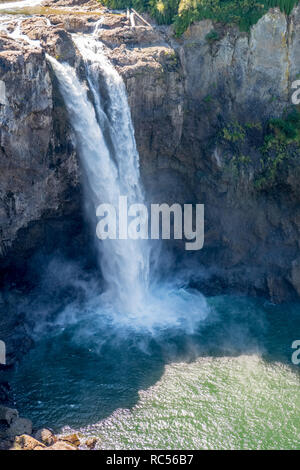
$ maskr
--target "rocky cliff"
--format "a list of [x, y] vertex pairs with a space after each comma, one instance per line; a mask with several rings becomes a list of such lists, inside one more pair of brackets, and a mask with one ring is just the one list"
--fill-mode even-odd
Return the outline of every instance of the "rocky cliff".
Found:
[[[300, 6], [288, 18], [278, 10], [271, 10], [252, 29], [250, 34], [242, 33], [236, 28], [205, 21], [192, 25], [180, 39], [174, 38], [171, 27], [139, 26], [131, 28], [126, 16], [103, 13], [102, 25], [97, 32], [107, 48], [107, 53], [126, 83], [141, 161], [141, 171], [149, 200], [163, 202], [205, 202], [206, 218], [205, 248], [193, 256], [207, 271], [206, 287], [212, 284], [214, 293], [221, 289], [266, 295], [278, 302], [300, 296], [300, 189], [298, 184], [300, 173], [299, 147], [296, 141], [280, 142], [280, 148], [263, 150], [270, 118], [280, 117], [291, 104], [291, 85], [300, 72]], [[79, 232], [81, 214], [80, 173], [74, 140], [61, 97], [44, 52], [76, 65], [79, 74], [85, 79], [79, 56], [72, 43], [70, 34], [77, 31], [90, 32], [99, 16], [99, 10], [91, 3], [78, 15], [78, 6], [67, 7], [62, 0], [55, 3], [55, 8], [63, 3], [64, 12], [43, 9], [37, 16], [21, 22], [21, 29], [32, 39], [41, 41], [42, 49], [21, 39], [13, 40], [4, 31], [0, 38], [0, 114], [1, 118], [0, 177], [0, 249], [2, 271], [12, 259], [22, 259], [43, 243], [53, 244], [53, 235], [65, 232], [67, 221], [73, 221]]]
[[63, 104], [57, 96], [51, 80], [50, 72], [45, 59], [45, 52], [40, 49], [29, 46], [25, 41], [8, 39], [4, 33], [0, 38], [0, 71], [1, 103], [0, 107], [1, 131], [0, 162], [1, 168], [0, 197], [0, 253], [4, 265], [10, 256], [21, 257], [40, 243], [45, 243], [43, 228], [47, 220], [58, 219], [75, 209], [78, 202], [74, 201], [73, 189], [78, 187], [78, 171], [74, 147]]

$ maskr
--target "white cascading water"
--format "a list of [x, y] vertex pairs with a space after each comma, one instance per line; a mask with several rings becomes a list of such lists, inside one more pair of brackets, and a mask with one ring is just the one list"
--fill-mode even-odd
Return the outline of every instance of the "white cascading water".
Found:
[[[77, 146], [86, 178], [86, 196], [91, 204], [90, 220], [95, 223], [96, 208], [101, 203], [108, 203], [118, 208], [119, 196], [127, 196], [128, 204], [144, 202], [143, 191], [140, 184], [139, 157], [136, 146], [133, 127], [124, 82], [105, 55], [103, 44], [93, 35], [73, 35], [73, 39], [84, 60], [89, 88], [92, 94], [93, 100], [89, 100], [87, 86], [78, 79], [74, 68], [47, 55], [59, 83], [60, 90], [63, 96], [72, 126], [76, 134]], [[107, 288], [100, 298], [96, 295], [91, 301], [92, 306], [109, 315], [110, 321], [115, 324], [150, 330], [173, 327], [192, 332], [198, 323], [206, 317], [208, 310], [204, 297], [196, 291], [179, 289], [175, 282], [150, 288], [149, 283], [149, 269], [150, 247], [147, 240], [107, 240], [98, 243], [100, 264]], [[102, 82], [110, 101], [104, 107], [99, 88]], [[98, 22], [94, 31], [100, 26]]]
[[[100, 203], [109, 203], [117, 209], [120, 196], [127, 196], [128, 205], [144, 202], [143, 190], [140, 183], [139, 160], [125, 86], [122, 79], [104, 54], [104, 45], [96, 37], [101, 24], [101, 19], [96, 25], [93, 35], [73, 35], [73, 40], [82, 56], [85, 66], [88, 85], [80, 81], [74, 68], [47, 55], [58, 81], [76, 138], [78, 152], [85, 177], [85, 200], [91, 224], [96, 227], [96, 209]], [[101, 321], [115, 327], [122, 332], [138, 329], [156, 334], [169, 328], [181, 329], [191, 333], [207, 315], [209, 310], [205, 299], [198, 291], [182, 288], [184, 280], [172, 276], [171, 280], [162, 284], [153, 279], [150, 287], [149, 276], [150, 243], [146, 240], [115, 240], [107, 239], [101, 243], [97, 238], [98, 259], [106, 286], [103, 294], [91, 286], [84, 312], [86, 336], [90, 335], [90, 323]], [[17, 22], [9, 16], [2, 18], [0, 29], [13, 39], [24, 39], [33, 47], [41, 47], [38, 40], [30, 40], [22, 31], [21, 25], [24, 17], [19, 17]], [[75, 310], [80, 317], [82, 311], [71, 305], [61, 315], [62, 322], [77, 322]], [[105, 101], [101, 96], [100, 87], [105, 89]], [[13, 23], [15, 31], [10, 31]]]
[[[87, 75], [90, 88], [93, 94], [94, 105], [89, 101], [85, 85], [78, 80], [75, 69], [48, 56], [54, 70], [60, 86], [77, 140], [77, 144], [87, 182], [87, 191], [89, 198], [93, 200], [91, 219], [95, 220], [96, 209], [100, 203], [108, 203], [118, 208], [119, 196], [127, 196], [129, 204], [143, 202], [143, 195], [139, 180], [139, 162], [124, 82], [106, 58], [102, 50], [103, 46], [92, 37], [76, 36], [74, 40], [81, 53], [86, 65]], [[101, 251], [99, 258], [104, 278], [107, 284], [105, 296], [108, 301], [113, 300], [114, 307], [132, 314], [142, 311], [145, 299], [145, 293], [148, 287], [149, 251], [146, 241], [138, 240], [107, 240], [101, 243], [98, 241], [97, 245]], [[99, 73], [104, 78], [108, 91], [110, 100], [109, 107], [109, 117], [104, 113], [99, 92]], [[107, 142], [102, 130], [105, 126], [109, 128], [111, 142]]]

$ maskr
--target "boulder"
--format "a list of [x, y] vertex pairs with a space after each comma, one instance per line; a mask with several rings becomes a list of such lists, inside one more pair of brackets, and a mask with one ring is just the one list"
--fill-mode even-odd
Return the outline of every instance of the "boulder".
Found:
[[11, 437], [20, 436], [25, 434], [28, 435], [32, 434], [32, 423], [29, 419], [21, 418], [16, 418], [11, 424], [6, 433], [7, 437]]
[[97, 20], [99, 20], [99, 15], [85, 15], [81, 16], [75, 15], [60, 15], [54, 14], [56, 15], [49, 15], [49, 19], [52, 25], [57, 26], [64, 28], [67, 32], [74, 33], [82, 32], [83, 33], [90, 33], [94, 30]]
[[57, 440], [56, 436], [49, 430], [47, 429], [41, 429], [36, 432], [35, 437], [37, 440], [41, 442], [47, 446], [50, 446], [54, 444]]
[[10, 425], [19, 418], [19, 415], [17, 410], [16, 409], [12, 409], [4, 406], [0, 406], [0, 421], [6, 421], [7, 424]]
[[91, 450], [93, 450], [95, 447], [97, 443], [97, 438], [88, 438], [90, 439], [86, 440], [85, 445], [87, 447]]
[[24, 434], [25, 435], [18, 436], [15, 438], [12, 449], [10, 450], [21, 450], [19, 449], [26, 450], [33, 450], [38, 447], [39, 448], [46, 448], [46, 446], [34, 438], [28, 435]]
[[76, 50], [70, 34], [61, 27], [57, 26], [41, 27], [36, 18], [30, 18], [23, 21], [21, 26], [22, 28], [22, 32], [28, 36], [31, 40], [39, 40], [44, 49], [47, 53], [60, 60], [69, 62], [73, 66], [76, 59]]
[[60, 437], [60, 440], [76, 447], [79, 447], [80, 445], [80, 440], [76, 433]]
[[3, 439], [5, 440], [0, 440], [0, 451], [3, 450], [10, 450], [13, 444], [13, 441], [10, 439]]

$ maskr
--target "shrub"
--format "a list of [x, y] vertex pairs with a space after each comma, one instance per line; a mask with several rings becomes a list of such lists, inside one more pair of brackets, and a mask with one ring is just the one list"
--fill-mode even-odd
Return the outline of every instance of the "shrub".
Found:
[[[274, 119], [270, 120], [269, 124], [270, 130], [274, 132], [279, 131], [283, 134], [285, 138], [290, 139], [294, 139], [298, 136], [298, 132], [300, 128], [300, 113], [295, 109], [284, 119]], [[269, 134], [269, 138], [272, 138], [272, 134]]]
[[257, 189], [264, 189], [273, 186], [279, 173], [286, 169], [289, 161], [299, 155], [300, 145], [300, 113], [297, 109], [293, 109], [286, 117], [274, 119], [270, 119], [268, 126], [268, 132], [265, 137], [263, 146], [261, 150], [262, 158], [260, 162], [260, 170], [255, 182]]
[[210, 31], [206, 36], [206, 40], [210, 43], [212, 43], [219, 40], [220, 38], [218, 32], [214, 30]]
[[128, 7], [132, 7], [142, 12], [148, 11], [159, 24], [167, 24], [174, 23], [175, 30], [175, 34], [179, 36], [183, 33], [192, 22], [204, 19], [209, 19], [220, 22], [237, 24], [242, 31], [248, 31], [252, 25], [256, 23], [267, 10], [271, 7], [279, 7], [285, 14], [290, 14], [293, 8], [300, 0], [102, 0], [103, 4], [112, 9], [123, 9]]

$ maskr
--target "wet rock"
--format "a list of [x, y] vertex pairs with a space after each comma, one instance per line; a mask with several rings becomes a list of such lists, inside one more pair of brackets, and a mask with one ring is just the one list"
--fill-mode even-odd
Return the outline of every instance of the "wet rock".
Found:
[[80, 440], [77, 434], [74, 433], [69, 435], [63, 436], [60, 437], [60, 441], [62, 441], [68, 444], [72, 445], [76, 447], [79, 447], [80, 445]]
[[56, 436], [49, 430], [47, 429], [41, 429], [36, 432], [35, 437], [37, 440], [48, 446], [50, 446], [54, 444], [57, 440]]
[[47, 447], [43, 450], [50, 450], [54, 451], [65, 450], [72, 450], [70, 451], [78, 450], [76, 446], [67, 443], [67, 442], [59, 440], [56, 443], [49, 447]]
[[15, 439], [12, 447], [11, 450], [33, 450], [38, 447], [39, 448], [46, 448], [46, 446], [34, 438], [28, 435], [24, 434], [25, 435], [17, 436]]
[[12, 448], [13, 444], [13, 440], [7, 439], [3, 439], [5, 440], [0, 440], [0, 450], [10, 450]]
[[54, 15], [49, 15], [48, 17], [52, 24], [60, 27], [71, 33], [91, 33], [94, 29], [96, 23], [99, 19], [99, 15], [86, 15], [82, 16], [74, 15], [60, 15], [56, 14]]
[[129, 20], [128, 20], [126, 15], [103, 15], [102, 18], [101, 25], [101, 29], [112, 29], [119, 28], [125, 26], [129, 26]]
[[76, 60], [76, 49], [69, 33], [59, 26], [48, 26], [45, 19], [41, 18], [28, 18], [22, 22], [21, 27], [23, 33], [33, 40], [39, 40], [45, 51], [54, 57], [63, 61], [67, 61], [73, 66]]
[[17, 419], [13, 421], [11, 425], [9, 427], [6, 433], [7, 437], [11, 437], [20, 436], [24, 434], [28, 435], [32, 434], [32, 423], [29, 419], [23, 418], [17, 418]]
[[90, 438], [85, 441], [85, 446], [89, 448], [91, 450], [93, 450], [95, 447], [97, 443], [97, 438]]
[[1, 439], [6, 439], [7, 437], [7, 433], [6, 435], [8, 427], [8, 426], [6, 422], [2, 421], [0, 421], [0, 441], [1, 443]]
[[121, 26], [116, 28], [108, 29], [100, 28], [98, 32], [99, 37], [106, 45], [115, 47], [117, 45], [126, 44], [130, 45], [137, 44], [142, 45], [151, 44], [152, 46], [156, 43], [164, 43], [163, 38], [159, 31], [150, 27], [144, 26], [139, 26], [135, 28], [131, 28], [130, 26]]
[[9, 426], [13, 424], [12, 423], [18, 420], [19, 416], [18, 411], [15, 409], [10, 408], [2, 406], [0, 406], [0, 421], [5, 421]]

